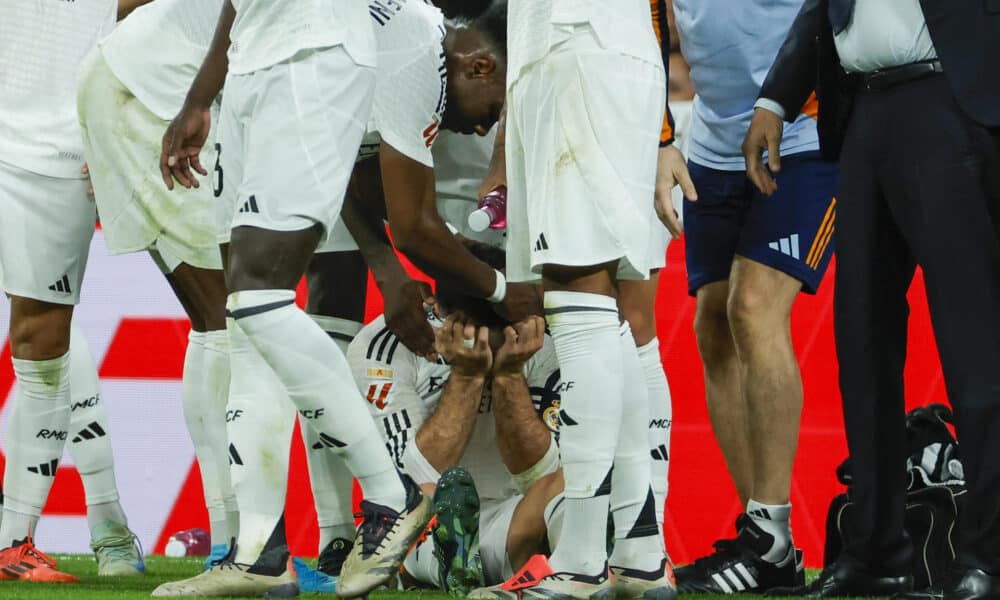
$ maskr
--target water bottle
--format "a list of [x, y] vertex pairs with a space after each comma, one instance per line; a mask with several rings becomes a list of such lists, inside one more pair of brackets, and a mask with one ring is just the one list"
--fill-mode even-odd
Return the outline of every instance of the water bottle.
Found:
[[482, 232], [488, 228], [496, 230], [505, 229], [507, 224], [506, 213], [507, 189], [505, 185], [498, 185], [480, 199], [477, 210], [473, 211], [468, 218], [468, 225], [474, 232]]
[[169, 538], [165, 548], [165, 554], [169, 557], [198, 556], [207, 556], [210, 551], [211, 542], [209, 533], [203, 529], [197, 528], [180, 531], [174, 534]]

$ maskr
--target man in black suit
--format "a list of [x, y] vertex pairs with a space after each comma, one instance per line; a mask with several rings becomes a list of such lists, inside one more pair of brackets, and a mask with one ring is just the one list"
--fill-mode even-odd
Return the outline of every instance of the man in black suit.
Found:
[[[908, 308], [906, 293], [918, 264], [922, 267], [948, 394], [953, 405], [969, 491], [960, 519], [956, 576], [929, 595], [955, 600], [1000, 598], [1000, 0], [806, 0], [765, 82], [744, 145], [748, 175], [765, 194], [776, 189], [771, 174], [780, 169], [781, 118], [794, 118], [814, 88], [820, 96], [820, 144], [827, 158], [840, 158], [841, 174], [836, 236], [837, 253], [835, 327], [846, 432], [854, 473], [853, 492], [857, 507], [843, 556], [810, 586], [793, 592], [812, 596], [885, 595], [904, 591], [912, 585], [910, 566], [914, 550], [904, 530], [905, 458], [903, 370], [905, 360]], [[760, 157], [768, 149], [767, 167]]]

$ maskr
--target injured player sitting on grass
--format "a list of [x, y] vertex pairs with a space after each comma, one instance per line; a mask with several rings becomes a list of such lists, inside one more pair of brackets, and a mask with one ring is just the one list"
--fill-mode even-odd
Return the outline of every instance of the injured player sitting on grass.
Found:
[[[437, 308], [448, 316], [442, 322], [432, 315], [439, 358], [434, 362], [414, 354], [392, 337], [381, 316], [361, 331], [346, 353], [357, 383], [370, 402], [372, 414], [398, 467], [420, 484], [425, 494], [433, 495], [437, 517], [426, 538], [407, 557], [402, 576], [403, 586], [434, 586], [462, 596], [477, 587], [501, 583], [538, 553], [547, 553], [561, 514], [562, 476], [557, 449], [559, 371], [554, 347], [539, 316], [511, 324], [496, 316], [489, 302], [460, 294], [438, 282]], [[503, 265], [503, 251], [475, 244], [472, 252], [492, 265]]]

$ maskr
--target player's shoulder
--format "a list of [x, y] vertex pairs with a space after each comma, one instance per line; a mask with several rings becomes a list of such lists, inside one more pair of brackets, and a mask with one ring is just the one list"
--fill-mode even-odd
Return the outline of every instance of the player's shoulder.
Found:
[[412, 363], [416, 357], [401, 341], [399, 337], [391, 331], [385, 321], [384, 315], [381, 315], [365, 326], [356, 336], [349, 346], [349, 360], [353, 363], [365, 362], [370, 365], [375, 364], [389, 367], [406, 363]]
[[444, 16], [436, 6], [424, 0], [410, 0], [403, 2], [384, 0], [371, 0], [369, 12], [372, 18], [373, 28], [380, 47], [407, 45], [433, 45], [441, 43], [445, 32], [444, 25]]

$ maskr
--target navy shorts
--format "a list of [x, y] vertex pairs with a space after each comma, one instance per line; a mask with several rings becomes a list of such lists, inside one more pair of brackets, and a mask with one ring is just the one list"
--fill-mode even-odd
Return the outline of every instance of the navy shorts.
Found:
[[834, 250], [833, 237], [836, 215], [835, 193], [838, 179], [838, 165], [821, 159], [818, 152], [807, 152], [782, 157], [781, 170], [776, 177], [778, 189], [771, 198], [758, 192], [743, 171], [725, 171], [713, 169], [690, 162], [689, 171], [698, 194], [697, 202], [683, 202], [687, 273], [690, 294], [695, 295], [698, 289], [706, 284], [729, 279], [734, 256], [739, 255], [779, 270], [801, 281], [803, 291], [812, 294], [816, 292]]

